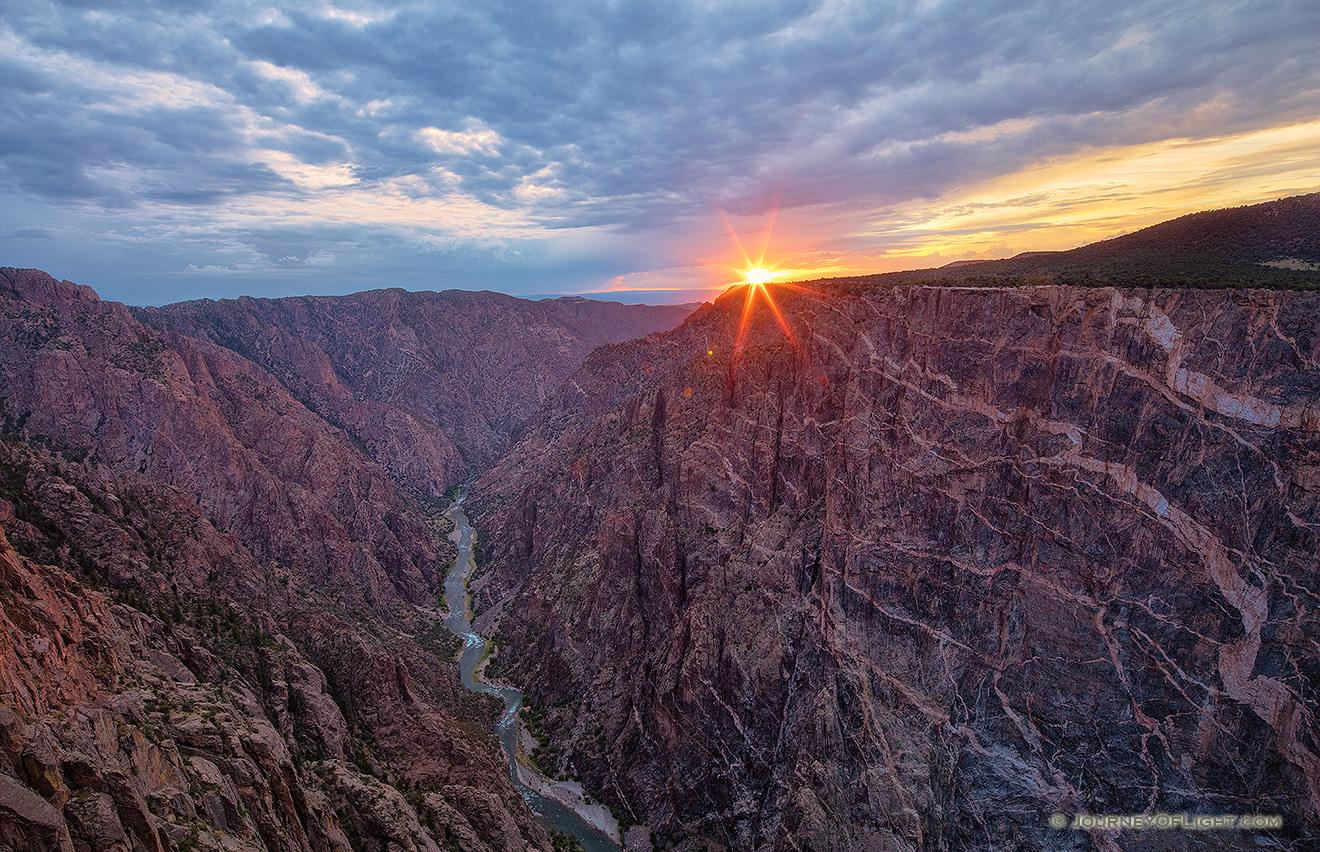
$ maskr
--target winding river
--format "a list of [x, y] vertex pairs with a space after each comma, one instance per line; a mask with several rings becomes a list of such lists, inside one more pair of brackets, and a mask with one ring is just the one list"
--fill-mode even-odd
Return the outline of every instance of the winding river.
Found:
[[[506, 755], [513, 784], [546, 828], [569, 834], [577, 838], [586, 852], [619, 852], [619, 846], [607, 835], [590, 824], [575, 810], [533, 789], [548, 790], [557, 783], [540, 774], [527, 759], [520, 760], [518, 714], [523, 702], [523, 694], [518, 690], [486, 683], [476, 677], [476, 670], [484, 655], [488, 640], [473, 630], [466, 587], [476, 564], [473, 555], [473, 531], [461, 505], [469, 494], [469, 482], [464, 482], [453, 504], [445, 512], [455, 525], [458, 549], [457, 562], [445, 580], [445, 595], [449, 613], [442, 625], [464, 641], [459, 661], [462, 683], [469, 691], [494, 695], [502, 699], [506, 709], [496, 726], [496, 732]], [[602, 812], [604, 806], [594, 805], [591, 810]]]

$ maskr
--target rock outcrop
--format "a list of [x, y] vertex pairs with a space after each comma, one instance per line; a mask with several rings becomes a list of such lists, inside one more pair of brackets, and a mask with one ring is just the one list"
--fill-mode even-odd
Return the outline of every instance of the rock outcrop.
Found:
[[[22, 558], [0, 535], [0, 717], [0, 834], [9, 848], [78, 850], [273, 849], [345, 852], [350, 848], [334, 804], [342, 797], [333, 772], [357, 774], [343, 762], [348, 728], [326, 691], [324, 677], [287, 642], [252, 642], [253, 626], [240, 641], [173, 621], [169, 613], [179, 600], [161, 607], [166, 621], [87, 589], [63, 569]], [[311, 739], [326, 744], [313, 764], [300, 761], [293, 725], [307, 725]], [[238, 618], [231, 608], [215, 618]]]
[[[758, 302], [740, 341], [744, 290], [726, 296], [669, 334], [597, 351], [525, 429], [522, 442], [473, 489], [489, 576], [478, 601], [503, 640], [501, 667], [546, 711], [547, 762], [573, 770], [626, 820], [648, 824], [679, 849], [896, 850], [1313, 848], [1320, 840], [1320, 615], [1320, 540], [1320, 298], [1314, 293], [1049, 287], [871, 287], [859, 283], [773, 289], [789, 332]], [[1081, 831], [1051, 828], [1048, 815], [1164, 813], [1282, 814], [1281, 832]]]

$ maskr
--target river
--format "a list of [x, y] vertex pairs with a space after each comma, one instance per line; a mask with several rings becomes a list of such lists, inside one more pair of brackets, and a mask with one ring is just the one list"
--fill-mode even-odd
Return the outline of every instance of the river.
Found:
[[[523, 702], [522, 691], [486, 683], [476, 677], [476, 670], [484, 655], [488, 640], [472, 629], [467, 587], [475, 565], [473, 554], [473, 531], [461, 505], [469, 494], [469, 483], [464, 482], [454, 503], [445, 511], [456, 527], [458, 551], [457, 562], [445, 580], [445, 595], [449, 613], [442, 625], [464, 640], [459, 662], [461, 682], [470, 691], [498, 696], [506, 708], [496, 727], [496, 732], [506, 755], [513, 784], [532, 810], [547, 828], [569, 834], [577, 838], [586, 852], [619, 852], [619, 846], [607, 835], [590, 824], [575, 810], [538, 792], [531, 785], [547, 790], [557, 784], [535, 770], [529, 760], [519, 760], [519, 733], [518, 714]], [[600, 804], [586, 808], [597, 813], [598, 820], [606, 813]]]

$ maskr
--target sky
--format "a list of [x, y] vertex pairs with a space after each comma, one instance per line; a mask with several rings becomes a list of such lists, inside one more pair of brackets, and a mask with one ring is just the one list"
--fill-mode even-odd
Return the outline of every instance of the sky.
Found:
[[676, 303], [711, 298], [757, 261], [785, 279], [927, 267], [1086, 244], [1196, 210], [1260, 202], [1320, 188], [1320, 3], [1310, 0], [1100, 2], [809, 0], [529, 0], [525, 2], [247, 2], [243, 0], [0, 0], [0, 265], [39, 268], [130, 304], [161, 304], [190, 298], [345, 293], [378, 287], [490, 289], [532, 298], [571, 293], [631, 302]]

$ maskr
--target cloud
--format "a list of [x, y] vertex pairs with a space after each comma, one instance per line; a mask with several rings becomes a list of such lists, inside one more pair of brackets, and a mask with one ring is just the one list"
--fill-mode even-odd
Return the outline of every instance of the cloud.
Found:
[[[31, 0], [6, 4], [0, 38], [0, 177], [22, 196], [104, 232], [95, 242], [114, 243], [126, 232], [154, 240], [160, 264], [230, 275], [301, 275], [318, 249], [311, 243], [281, 252], [261, 236], [296, 230], [333, 243], [317, 272], [358, 281], [348, 264], [373, 260], [421, 279], [434, 267], [436, 245], [465, 246], [473, 275], [491, 281], [581, 275], [584, 289], [652, 269], [681, 266], [698, 231], [718, 226], [717, 209], [752, 219], [775, 203], [834, 228], [838, 247], [878, 256], [886, 249], [863, 242], [937, 228], [904, 229], [923, 214], [948, 221], [947, 207], [996, 202], [975, 192], [1037, 170], [1098, 161], [1106, 152], [1252, 135], [1320, 115], [1320, 68], [1313, 60], [1320, 6], [1286, 0], [1080, 4], [1011, 1], [860, 3], [843, 0], [590, 0], [580, 3], [405, 4], [228, 0], [80, 4]], [[177, 249], [217, 232], [234, 256], [179, 258]], [[537, 250], [582, 232], [595, 255]], [[1131, 173], [1094, 191], [1133, 197], [1146, 191]], [[1199, 185], [1208, 204], [1226, 192], [1210, 178]], [[1247, 167], [1224, 162], [1224, 175], [1247, 182]], [[630, 264], [626, 254], [637, 247], [651, 267]]]
[[5, 233], [0, 233], [0, 239], [49, 239], [55, 236], [53, 232], [44, 228], [25, 227], [15, 229]]

